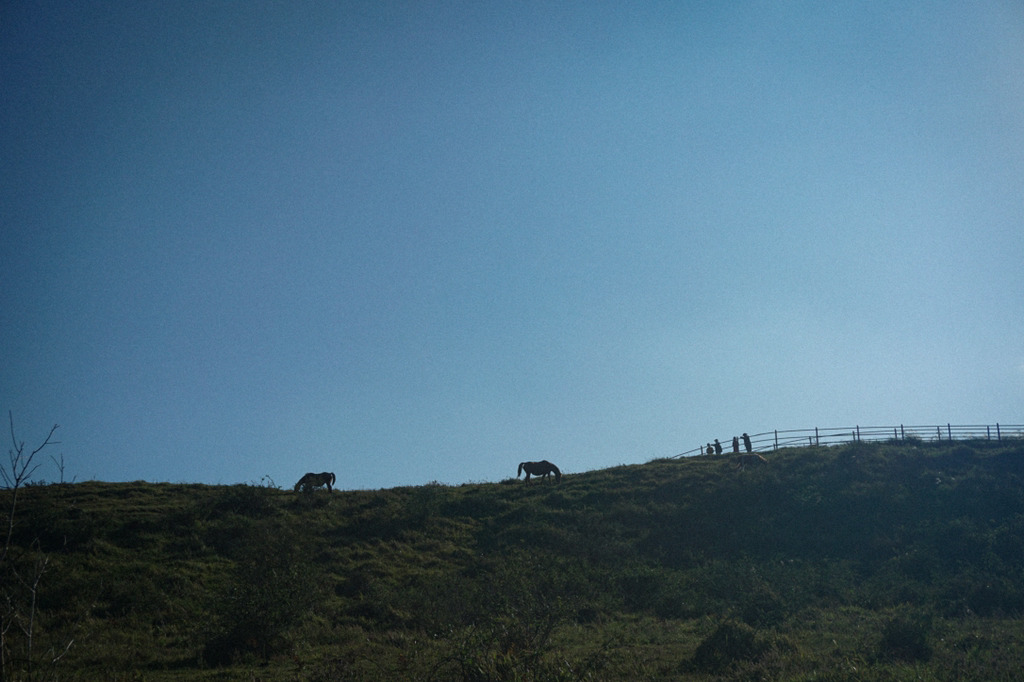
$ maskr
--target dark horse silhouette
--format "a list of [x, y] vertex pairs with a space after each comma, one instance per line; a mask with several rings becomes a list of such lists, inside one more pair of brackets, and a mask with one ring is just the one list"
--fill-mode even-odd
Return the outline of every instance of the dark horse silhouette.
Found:
[[327, 487], [328, 492], [332, 492], [332, 487], [336, 480], [335, 474], [331, 472], [324, 472], [320, 473], [306, 473], [298, 482], [295, 486], [294, 490], [298, 492], [301, 488], [304, 492], [308, 492], [315, 488], [325, 486]]
[[733, 466], [734, 469], [745, 469], [746, 464], [754, 464], [763, 463], [767, 465], [768, 461], [765, 457], [758, 453], [748, 453], [735, 457], [736, 462]]
[[525, 471], [526, 473], [525, 482], [529, 481], [531, 475], [547, 478], [552, 473], [554, 473], [556, 483], [560, 483], [561, 474], [559, 469], [553, 464], [545, 460], [537, 462], [523, 462], [519, 464], [517, 478]]

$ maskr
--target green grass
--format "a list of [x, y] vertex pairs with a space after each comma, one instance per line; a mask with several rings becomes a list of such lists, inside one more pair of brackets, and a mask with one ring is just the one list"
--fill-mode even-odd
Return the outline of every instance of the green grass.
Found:
[[[677, 679], [909, 680], [1016, 679], [1024, 659], [1024, 442], [971, 441], [962, 443], [856, 444], [825, 448], [793, 448], [767, 454], [769, 464], [736, 470], [726, 458], [694, 457], [567, 475], [560, 485], [514, 482], [305, 494], [259, 485], [226, 486], [86, 483], [29, 486], [21, 492], [9, 562], [25, 571], [43, 555], [50, 561], [38, 584], [34, 630], [35, 672], [56, 668], [62, 679], [554, 680]], [[55, 668], [43, 668], [46, 650], [58, 651], [72, 638], [74, 643]], [[23, 612], [27, 592], [13, 592]]]

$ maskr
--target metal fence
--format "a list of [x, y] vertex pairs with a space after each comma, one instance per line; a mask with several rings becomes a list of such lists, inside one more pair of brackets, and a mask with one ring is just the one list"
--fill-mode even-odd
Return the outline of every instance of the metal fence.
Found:
[[[776, 450], [783, 447], [824, 446], [858, 442], [875, 442], [884, 441], [903, 442], [909, 440], [932, 442], [962, 440], [998, 440], [1024, 438], [1024, 425], [1017, 424], [1013, 425], [954, 425], [948, 424], [940, 425], [910, 426], [905, 425], [891, 426], [863, 426], [782, 430], [770, 431], [749, 435], [753, 451]], [[681, 457], [705, 454], [708, 443], [675, 456]], [[724, 455], [732, 453], [732, 435], [720, 441]], [[740, 451], [746, 452], [741, 438]]]

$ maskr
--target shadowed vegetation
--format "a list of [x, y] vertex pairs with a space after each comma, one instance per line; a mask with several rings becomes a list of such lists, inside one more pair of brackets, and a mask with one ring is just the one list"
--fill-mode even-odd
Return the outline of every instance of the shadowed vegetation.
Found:
[[1024, 443], [979, 441], [961, 443], [855, 444], [825, 448], [795, 448], [767, 454], [768, 464], [737, 471], [727, 457], [699, 457], [563, 475], [561, 485], [474, 484], [298, 494], [263, 485], [224, 486], [84, 483], [23, 487], [12, 542], [26, 554], [43, 551], [51, 558], [37, 613], [40, 642], [75, 629], [75, 643], [63, 661], [64, 679], [199, 679], [422, 680], [1015, 679], [1024, 660]]

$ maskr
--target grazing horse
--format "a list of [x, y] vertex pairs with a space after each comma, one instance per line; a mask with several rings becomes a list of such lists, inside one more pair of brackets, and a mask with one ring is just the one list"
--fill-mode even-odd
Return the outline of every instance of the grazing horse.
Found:
[[748, 453], [736, 457], [736, 462], [733, 466], [734, 469], [745, 469], [746, 464], [755, 464], [762, 463], [767, 464], [769, 460], [757, 453]]
[[531, 475], [547, 478], [553, 472], [555, 476], [555, 482], [559, 484], [561, 476], [560, 470], [553, 464], [545, 460], [537, 462], [523, 462], [519, 464], [517, 478], [525, 471], [526, 473], [525, 482], [529, 482]]
[[301, 488], [304, 492], [308, 492], [315, 488], [326, 486], [329, 493], [332, 491], [332, 487], [336, 480], [335, 474], [331, 472], [323, 472], [321, 473], [306, 473], [298, 482], [295, 486], [294, 490], [298, 492]]

